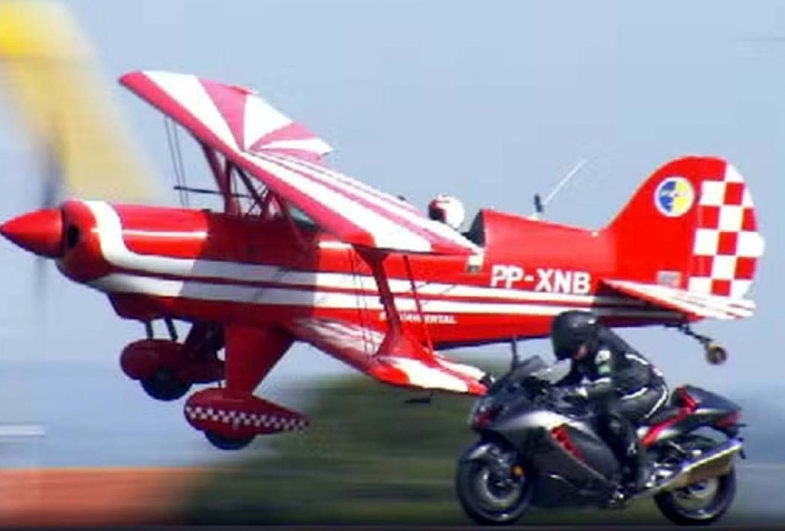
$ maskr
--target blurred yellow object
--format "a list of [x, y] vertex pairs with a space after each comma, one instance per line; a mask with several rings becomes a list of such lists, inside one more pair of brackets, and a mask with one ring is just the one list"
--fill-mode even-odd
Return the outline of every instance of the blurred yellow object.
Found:
[[79, 197], [131, 202], [149, 202], [158, 196], [150, 164], [143, 157], [132, 138], [111, 95], [111, 90], [99, 74], [96, 59], [89, 42], [65, 7], [56, 2], [29, 0], [16, 1], [0, 1], [0, 85], [11, 98], [10, 109], [17, 109], [23, 122], [29, 126], [41, 148], [55, 151], [50, 154], [43, 150], [41, 156], [55, 156], [66, 191]]

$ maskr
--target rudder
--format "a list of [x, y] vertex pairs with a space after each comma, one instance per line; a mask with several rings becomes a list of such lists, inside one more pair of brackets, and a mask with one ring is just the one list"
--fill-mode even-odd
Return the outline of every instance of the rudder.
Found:
[[733, 165], [722, 159], [714, 157], [690, 156], [672, 161], [659, 168], [640, 187], [627, 204], [605, 230], [611, 232], [616, 243], [618, 274], [627, 279], [679, 288], [692, 292], [742, 299], [750, 288], [755, 272], [757, 259], [763, 255], [764, 241], [759, 232], [752, 196], [742, 176]]

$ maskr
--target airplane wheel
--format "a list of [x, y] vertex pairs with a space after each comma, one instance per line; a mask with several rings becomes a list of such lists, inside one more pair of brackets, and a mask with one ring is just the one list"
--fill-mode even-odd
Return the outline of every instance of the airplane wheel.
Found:
[[205, 431], [205, 436], [212, 445], [221, 450], [230, 450], [230, 451], [243, 449], [247, 446], [254, 440], [255, 436], [239, 437], [228, 437], [213, 431]]
[[725, 363], [727, 360], [728, 356], [727, 352], [724, 348], [717, 344], [711, 344], [706, 347], [706, 358], [709, 363], [715, 365], [719, 365]]
[[140, 381], [143, 388], [148, 395], [157, 400], [166, 401], [171, 401], [179, 399], [187, 393], [191, 387], [191, 383], [183, 381], [174, 374], [170, 369], [160, 368], [151, 376]]

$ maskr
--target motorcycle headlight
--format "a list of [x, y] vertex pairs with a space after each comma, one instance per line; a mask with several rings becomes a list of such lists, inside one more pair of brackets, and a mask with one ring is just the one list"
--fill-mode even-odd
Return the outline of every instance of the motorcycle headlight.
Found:
[[482, 407], [483, 400], [481, 399], [476, 401], [475, 401], [470, 410], [467, 420], [467, 423], [471, 428], [474, 424], [474, 420], [478, 413]]
[[484, 427], [497, 418], [503, 409], [502, 405], [494, 402], [492, 399], [481, 399], [476, 402], [472, 408], [468, 420], [468, 425], [472, 428], [478, 429]]

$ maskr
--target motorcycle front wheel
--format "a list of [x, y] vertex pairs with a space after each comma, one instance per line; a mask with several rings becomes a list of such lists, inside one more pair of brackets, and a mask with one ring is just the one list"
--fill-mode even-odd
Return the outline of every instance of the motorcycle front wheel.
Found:
[[517, 475], [510, 470], [505, 471], [490, 458], [469, 460], [463, 459], [459, 461], [456, 476], [456, 490], [458, 498], [466, 514], [477, 523], [502, 525], [512, 523], [519, 519], [529, 506], [534, 490], [534, 477], [521, 468], [517, 469]]

